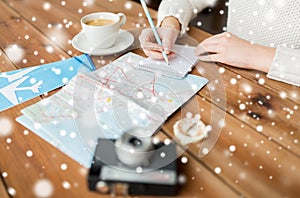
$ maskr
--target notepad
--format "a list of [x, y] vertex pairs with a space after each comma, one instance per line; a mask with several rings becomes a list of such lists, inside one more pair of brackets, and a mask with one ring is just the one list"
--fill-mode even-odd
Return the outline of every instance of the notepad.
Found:
[[188, 72], [190, 72], [194, 65], [196, 65], [198, 61], [198, 57], [194, 54], [195, 47], [180, 45], [175, 45], [172, 51], [175, 53], [175, 56], [170, 58], [169, 59], [170, 64], [168, 65], [164, 60], [160, 60], [154, 59], [149, 57], [143, 61], [138, 65], [140, 65], [139, 69], [160, 74], [165, 76], [177, 78], [181, 78], [185, 77]]

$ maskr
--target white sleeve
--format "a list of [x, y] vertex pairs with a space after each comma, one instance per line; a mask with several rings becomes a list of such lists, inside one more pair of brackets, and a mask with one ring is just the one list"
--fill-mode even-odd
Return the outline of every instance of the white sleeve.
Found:
[[168, 16], [173, 16], [177, 18], [181, 24], [181, 33], [185, 33], [189, 22], [196, 16], [196, 14], [200, 12], [205, 8], [209, 6], [213, 6], [217, 0], [162, 0], [159, 7], [158, 12], [158, 26], [159, 26], [164, 18]]
[[298, 86], [300, 86], [300, 49], [293, 49], [281, 46], [277, 47], [275, 56], [271, 67], [269, 73], [268, 71], [267, 77], [276, 80], [291, 84]]

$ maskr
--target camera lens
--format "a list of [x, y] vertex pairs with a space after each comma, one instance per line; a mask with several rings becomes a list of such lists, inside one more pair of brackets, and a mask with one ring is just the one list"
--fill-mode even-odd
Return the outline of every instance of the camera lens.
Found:
[[134, 137], [130, 139], [129, 142], [129, 143], [135, 147], [137, 147], [141, 145], [142, 144], [141, 140], [138, 139]]

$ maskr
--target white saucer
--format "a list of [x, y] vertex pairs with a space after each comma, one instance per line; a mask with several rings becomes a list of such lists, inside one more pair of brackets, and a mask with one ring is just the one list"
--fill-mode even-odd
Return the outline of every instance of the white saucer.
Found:
[[129, 47], [133, 42], [134, 40], [134, 36], [129, 32], [124, 30], [120, 30], [118, 34], [119, 34], [116, 42], [112, 47], [104, 49], [96, 48], [93, 49], [93, 48], [89, 46], [86, 36], [81, 32], [76, 35], [72, 40], [72, 46], [79, 51], [85, 53], [92, 55], [100, 55], [98, 56], [105, 55], [109, 55], [117, 53], [122, 51]]

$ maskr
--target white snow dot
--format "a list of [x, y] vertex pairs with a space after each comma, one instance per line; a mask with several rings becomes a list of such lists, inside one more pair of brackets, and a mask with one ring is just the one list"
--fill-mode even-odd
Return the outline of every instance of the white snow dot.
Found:
[[52, 184], [49, 180], [45, 179], [40, 179], [42, 180], [39, 180], [34, 184], [33, 191], [36, 197], [49, 197], [51, 196], [53, 192], [53, 188]]
[[132, 3], [130, 2], [126, 2], [124, 5], [125, 9], [130, 10], [132, 7]]
[[5, 50], [6, 54], [12, 62], [16, 62], [16, 63], [21, 61], [23, 58], [24, 54], [25, 54], [23, 49], [19, 46], [14, 44], [15, 45], [9, 45]]
[[64, 77], [62, 80], [63, 83], [65, 84], [70, 80], [66, 77]]
[[30, 81], [31, 84], [35, 84], [36, 83], [36, 79], [35, 78], [31, 78]]
[[237, 80], [234, 78], [231, 78], [230, 82], [233, 86], [234, 85], [237, 83]]
[[61, 136], [65, 136], [67, 132], [65, 131], [67, 130], [61, 130], [60, 133]]
[[280, 92], [280, 97], [283, 99], [285, 99], [287, 96], [286, 92], [282, 92], [284, 91]]
[[29, 131], [28, 130], [24, 130], [23, 134], [26, 135], [30, 134], [29, 133]]
[[193, 91], [197, 90], [198, 87], [197, 84], [192, 84], [191, 86], [192, 90], [195, 90]]
[[245, 104], [240, 104], [239, 107], [240, 110], [245, 110], [246, 106]]
[[143, 171], [142, 167], [137, 167], [136, 170], [137, 173], [141, 173]]
[[165, 139], [164, 142], [165, 145], [169, 145], [171, 142], [171, 140], [169, 139]]
[[57, 75], [60, 75], [61, 73], [61, 69], [54, 69], [54, 73]]
[[41, 125], [38, 123], [34, 123], [34, 128], [36, 129], [40, 129]]
[[256, 128], [257, 132], [262, 132], [263, 131], [263, 127], [260, 125], [259, 124]]
[[192, 116], [193, 116], [191, 112], [187, 112], [186, 115], [187, 118], [192, 118]]
[[70, 183], [68, 181], [64, 181], [63, 180], [62, 185], [65, 189], [70, 189], [71, 187]]
[[224, 73], [225, 72], [225, 68], [221, 67], [220, 69], [219, 67], [219, 73]]
[[37, 20], [36, 17], [33, 16], [31, 20], [34, 22]]
[[140, 92], [137, 92], [137, 98], [140, 99], [144, 97], [142, 96], [144, 96], [142, 92], [138, 91]]
[[178, 179], [178, 183], [181, 184], [182, 184], [186, 183], [187, 179], [185, 175], [181, 174], [182, 175], [179, 175]]
[[182, 163], [185, 164], [188, 162], [188, 158], [186, 157], [182, 157], [181, 160]]
[[33, 156], [33, 152], [30, 150], [29, 149], [26, 153], [27, 158], [28, 157], [32, 157]]
[[45, 2], [43, 5], [43, 9], [45, 10], [49, 10], [51, 8], [51, 4], [49, 2]]
[[72, 132], [68, 135], [71, 136], [69, 137], [73, 139], [77, 137], [75, 136], [77, 136], [75, 132]]
[[212, 126], [210, 125], [208, 125], [205, 127], [207, 131], [212, 131]]
[[220, 167], [216, 167], [214, 170], [216, 174], [220, 174], [221, 172], [221, 168]]
[[5, 118], [1, 118], [0, 121], [0, 125], [1, 127], [0, 132], [0, 136], [8, 136], [11, 132], [12, 128], [12, 124], [9, 119]]
[[61, 5], [64, 6], [66, 5], [66, 2], [65, 1], [61, 1]]
[[167, 155], [163, 152], [160, 153], [161, 158], [163, 158]]
[[7, 172], [3, 172], [2, 175], [5, 179], [8, 175], [8, 173]]
[[209, 150], [207, 148], [203, 148], [202, 151], [202, 153], [206, 155], [207, 153], [208, 155]]
[[233, 152], [237, 149], [236, 148], [234, 145], [230, 145], [229, 148], [230, 151]]
[[70, 71], [73, 71], [74, 69], [73, 65], [72, 67], [71, 65], [69, 68]]
[[60, 165], [61, 170], [65, 171], [65, 169], [66, 171], [68, 167], [67, 164], [63, 164], [65, 163], [61, 164], [61, 167]]
[[8, 192], [11, 196], [15, 196], [17, 194], [15, 189], [11, 187], [10, 186], [7, 190]]
[[11, 138], [7, 138], [6, 141], [9, 145], [12, 141], [12, 139]]
[[259, 85], [260, 83], [262, 86], [265, 82], [265, 79], [261, 78], [258, 80]]
[[157, 98], [153, 96], [151, 98], [151, 102], [154, 103], [158, 102], [157, 101]]

